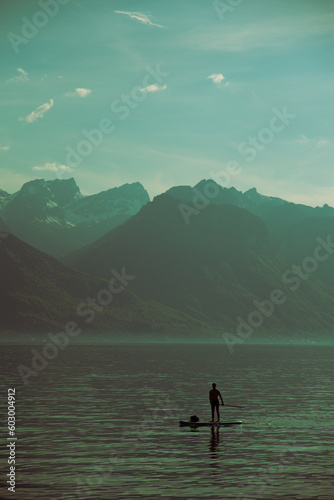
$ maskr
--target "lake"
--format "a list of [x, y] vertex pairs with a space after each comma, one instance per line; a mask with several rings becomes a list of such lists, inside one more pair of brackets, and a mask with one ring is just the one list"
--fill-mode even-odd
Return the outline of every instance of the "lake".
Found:
[[[307, 499], [334, 500], [333, 365], [334, 347], [311, 345], [239, 345], [232, 355], [224, 345], [204, 344], [148, 344], [69, 345], [24, 385], [17, 371], [17, 364], [31, 366], [32, 346], [2, 346], [2, 421], [6, 426], [7, 402], [7, 388], [16, 387], [16, 494], [10, 493], [2, 483], [0, 498], [37, 499], [151, 500], [278, 499]], [[216, 429], [179, 427], [179, 419], [187, 420], [195, 413], [203, 422], [211, 419], [208, 395], [212, 382], [216, 382], [227, 404], [245, 406], [241, 408], [224, 407], [222, 419], [242, 419], [244, 425]], [[6, 442], [6, 434], [1, 449], [3, 472], [8, 473]]]

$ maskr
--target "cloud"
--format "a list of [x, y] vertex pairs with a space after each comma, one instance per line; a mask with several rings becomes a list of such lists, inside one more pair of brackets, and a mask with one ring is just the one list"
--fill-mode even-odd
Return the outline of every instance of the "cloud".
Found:
[[319, 15], [302, 14], [298, 13], [298, 15], [293, 15], [286, 17], [277, 17], [265, 20], [261, 19], [254, 22], [241, 22], [236, 30], [235, 25], [225, 26], [223, 31], [219, 25], [215, 26], [200, 26], [192, 31], [188, 34], [182, 35], [181, 39], [176, 41], [179, 44], [185, 44], [186, 47], [195, 50], [203, 50], [229, 52], [235, 52], [256, 50], [261, 48], [267, 51], [287, 50], [292, 46], [296, 47], [296, 43], [304, 43], [307, 38], [312, 45], [314, 42], [314, 36], [329, 34], [333, 32], [334, 13], [319, 14]]
[[38, 119], [39, 118], [43, 118], [46, 112], [52, 107], [54, 103], [53, 99], [50, 99], [50, 102], [48, 103], [43, 104], [37, 108], [35, 110], [25, 117], [21, 117], [17, 120], [20, 121], [24, 121], [27, 123], [32, 123]]
[[150, 85], [147, 87], [140, 89], [141, 92], [145, 92], [149, 93], [161, 91], [165, 90], [167, 87], [167, 85], [159, 86], [155, 84], [151, 85]]
[[311, 139], [307, 138], [305, 135], [301, 135], [300, 138], [295, 140], [296, 143], [301, 144], [307, 144], [311, 142]]
[[294, 144], [295, 143], [303, 145], [309, 144], [316, 147], [318, 149], [331, 145], [331, 141], [328, 139], [311, 139], [305, 136], [306, 135], [301, 135], [299, 139], [294, 140]]
[[10, 148], [10, 146], [0, 146], [0, 151], [8, 151]]
[[221, 83], [223, 79], [224, 81], [224, 76], [221, 74], [213, 74], [209, 76], [208, 75], [207, 79], [213, 79], [211, 80], [215, 83]]
[[79, 97], [83, 98], [89, 95], [92, 91], [91, 89], [80, 88], [76, 88], [74, 92], [67, 92], [65, 95], [65, 96], [70, 97], [75, 97], [79, 96]]
[[62, 172], [66, 171], [71, 172], [73, 169], [71, 167], [57, 163], [48, 163], [48, 162], [41, 166], [36, 166], [32, 167], [32, 170], [37, 171], [45, 171], [58, 172]]
[[318, 149], [321, 148], [329, 146], [331, 143], [331, 141], [327, 139], [321, 139], [316, 142], [316, 146]]
[[131, 18], [148, 25], [155, 26], [160, 28], [164, 28], [165, 27], [154, 23], [153, 23], [147, 15], [139, 12], [119, 11], [113, 11], [118, 14], [123, 14], [128, 16]]
[[17, 72], [20, 74], [16, 76], [11, 78], [8, 82], [20, 83], [29, 81], [28, 73], [21, 68], [17, 68]]

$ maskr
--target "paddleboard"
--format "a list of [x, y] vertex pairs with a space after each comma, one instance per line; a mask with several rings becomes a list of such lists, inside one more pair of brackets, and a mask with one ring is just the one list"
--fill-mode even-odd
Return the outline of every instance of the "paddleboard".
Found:
[[182, 421], [182, 419], [179, 423], [180, 426], [189, 426], [193, 427], [206, 426], [222, 426], [239, 425], [243, 423], [241, 420], [226, 421], [214, 422], [200, 422]]

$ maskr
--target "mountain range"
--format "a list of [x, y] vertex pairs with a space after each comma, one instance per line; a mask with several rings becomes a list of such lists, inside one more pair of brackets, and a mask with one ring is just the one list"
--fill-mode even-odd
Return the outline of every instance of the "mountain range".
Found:
[[[66, 266], [54, 258], [43, 253], [9, 234], [6, 239], [0, 246], [0, 267], [2, 279], [0, 290], [1, 318], [1, 339], [8, 340], [14, 332], [17, 338], [24, 340], [32, 340], [44, 338], [48, 332], [52, 333], [63, 332], [66, 324], [75, 322], [84, 334], [89, 333], [99, 336], [106, 332], [117, 334], [177, 333], [181, 335], [185, 331], [197, 335], [208, 330], [206, 325], [180, 312], [153, 301], [141, 300], [127, 288], [124, 276], [127, 277], [127, 270], [112, 268], [106, 280], [88, 275]], [[113, 278], [112, 286], [108, 285]]]
[[0, 216], [10, 228], [12, 233], [24, 241], [52, 256], [59, 257], [91, 243], [138, 212], [142, 206], [149, 202], [149, 195], [140, 183], [126, 184], [91, 196], [83, 196], [74, 179], [46, 181], [41, 179], [28, 182], [16, 193], [11, 195], [0, 189]]
[[[245, 209], [251, 213], [260, 217], [267, 227], [270, 240], [273, 248], [288, 262], [297, 264], [312, 256], [319, 237], [325, 239], [331, 237], [334, 242], [334, 208], [325, 203], [322, 207], [313, 207], [301, 204], [296, 204], [276, 197], [264, 196], [257, 192], [256, 188], [252, 188], [244, 193], [237, 191], [234, 187], [228, 188], [221, 187], [212, 180], [203, 180], [193, 187], [187, 186], [180, 186], [174, 187], [167, 191], [168, 194], [198, 211], [197, 207], [202, 203], [204, 207], [209, 205], [230, 204]], [[317, 270], [317, 276], [331, 287], [334, 287], [334, 257], [321, 263]], [[189, 224], [193, 216], [189, 214]]]
[[25, 184], [19, 192], [12, 195], [0, 190], [0, 231], [14, 233], [0, 242], [1, 265], [7, 284], [2, 287], [2, 331], [27, 331], [31, 333], [61, 327], [76, 310], [78, 302], [106, 287], [112, 269], [125, 269], [133, 278], [124, 292], [85, 329], [97, 332], [141, 332], [210, 337], [227, 333], [254, 332], [254, 336], [311, 336], [332, 333], [334, 321], [334, 265], [330, 242], [334, 240], [334, 209], [327, 205], [315, 208], [291, 203], [279, 198], [263, 196], [254, 189], [242, 193], [233, 188], [223, 188], [211, 180], [204, 180], [195, 186], [177, 186], [151, 200], [141, 183], [129, 184], [89, 196], [83, 196], [74, 179], [52, 181], [36, 180]]
[[334, 319], [334, 291], [314, 276], [310, 276], [295, 292], [286, 280], [292, 278], [293, 272], [285, 280], [284, 275], [290, 271], [291, 265], [272, 246], [267, 228], [261, 219], [244, 209], [227, 204], [210, 205], [194, 216], [190, 224], [186, 224], [181, 216], [178, 201], [166, 193], [157, 197], [135, 216], [94, 243], [67, 258], [67, 263], [84, 272], [106, 278], [111, 262], [118, 267], [124, 266], [137, 276], [131, 284], [131, 290], [147, 300], [156, 300], [208, 324], [215, 330], [232, 330], [236, 328], [236, 321], [239, 316], [246, 321], [251, 312], [260, 308], [253, 303], [260, 304], [269, 299], [273, 290], [281, 290], [286, 297], [285, 303], [279, 306], [262, 325], [268, 331], [306, 330], [310, 329], [323, 330], [330, 329]]

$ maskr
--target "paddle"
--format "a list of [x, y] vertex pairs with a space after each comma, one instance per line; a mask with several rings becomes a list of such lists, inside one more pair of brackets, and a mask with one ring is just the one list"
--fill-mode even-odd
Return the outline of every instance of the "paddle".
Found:
[[239, 408], [245, 408], [244, 406], [234, 405], [222, 404], [224, 405], [220, 404], [220, 406], [234, 407]]

